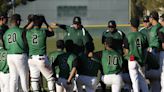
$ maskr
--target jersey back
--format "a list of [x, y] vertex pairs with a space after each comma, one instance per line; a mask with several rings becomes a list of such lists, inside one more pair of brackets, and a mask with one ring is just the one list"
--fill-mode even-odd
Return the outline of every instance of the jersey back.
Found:
[[135, 56], [135, 59], [138, 63], [139, 61], [139, 64], [143, 65], [144, 61], [143, 63], [144, 55], [143, 53], [144, 49], [145, 45], [146, 47], [147, 42], [146, 35], [145, 37], [142, 33], [138, 32], [132, 32], [128, 34], [127, 39], [128, 37], [129, 51], [128, 56], [133, 55]]
[[26, 36], [27, 41], [29, 49], [29, 55], [42, 55], [46, 54], [46, 30], [37, 28], [33, 28], [33, 29], [27, 31]]
[[116, 74], [120, 72], [121, 72], [122, 68], [122, 62], [123, 64], [122, 58], [120, 54], [117, 54], [119, 53], [113, 50], [105, 50], [103, 51], [102, 52], [101, 62], [104, 74]]
[[13, 28], [8, 29], [5, 33], [3, 37], [4, 42], [5, 46], [5, 47], [7, 50], [8, 54], [12, 54], [23, 53], [25, 52], [25, 46], [22, 36], [23, 38], [23, 31], [25, 31], [17, 27], [13, 27]]
[[86, 54], [82, 53], [84, 54], [80, 54], [78, 58], [78, 64], [77, 73], [80, 75], [93, 76], [97, 76], [98, 72], [99, 69], [100, 71], [100, 61], [95, 57], [88, 57]]

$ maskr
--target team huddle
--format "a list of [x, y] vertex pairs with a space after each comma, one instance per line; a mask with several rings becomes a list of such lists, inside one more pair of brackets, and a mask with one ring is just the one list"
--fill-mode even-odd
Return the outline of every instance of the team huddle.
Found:
[[[19, 82], [21, 83], [21, 87], [24, 92], [28, 92], [31, 90], [34, 92], [41, 92], [40, 80], [41, 74], [44, 76], [47, 81], [48, 91], [51, 92], [96, 92], [97, 86], [101, 84], [102, 92], [106, 92], [106, 88], [111, 87], [111, 92], [164, 92], [164, 24], [164, 13], [159, 18], [158, 12], [152, 11], [149, 16], [144, 16], [142, 21], [144, 27], [139, 29], [140, 22], [139, 18], [131, 18], [130, 23], [131, 32], [125, 35], [122, 31], [118, 30], [115, 20], [109, 20], [107, 30], [103, 32], [101, 40], [103, 45], [104, 45], [104, 49], [100, 51], [94, 51], [95, 48], [92, 37], [82, 24], [80, 17], [76, 16], [73, 19], [73, 24], [70, 26], [62, 24], [54, 23], [51, 25], [57, 26], [65, 31], [64, 39], [60, 39], [56, 41], [56, 50], [51, 52], [48, 55], [46, 52], [46, 38], [54, 36], [54, 31], [48, 23], [43, 15], [28, 15], [28, 23], [22, 28], [19, 27], [21, 22], [21, 16], [18, 14], [13, 14], [10, 18], [10, 27], [7, 26], [8, 17], [6, 13], [0, 13], [0, 92], [18, 92], [19, 86]], [[44, 23], [47, 28], [41, 28]]]

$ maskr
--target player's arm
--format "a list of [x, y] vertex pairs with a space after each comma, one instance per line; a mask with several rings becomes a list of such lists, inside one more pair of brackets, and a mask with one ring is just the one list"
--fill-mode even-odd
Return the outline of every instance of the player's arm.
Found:
[[126, 56], [128, 54], [129, 50], [129, 45], [128, 40], [129, 39], [125, 38], [123, 40], [123, 51], [124, 55], [122, 56]]
[[103, 44], [104, 44], [106, 37], [104, 36], [104, 32], [103, 32], [101, 41], [102, 43]]
[[63, 24], [53, 23], [51, 24], [55, 26], [56, 26], [66, 31], [67, 31], [68, 26]]
[[162, 45], [162, 49], [164, 49], [164, 33], [163, 32], [159, 32], [158, 34], [160, 41], [161, 39]]
[[26, 30], [24, 30], [22, 34], [23, 41], [25, 46], [25, 50], [28, 52], [29, 49], [27, 40], [26, 35]]
[[78, 63], [77, 59], [75, 59], [72, 65], [72, 69], [69, 76], [67, 80], [67, 84], [70, 84], [72, 79], [75, 75], [77, 70], [77, 64], [78, 66], [77, 62]]

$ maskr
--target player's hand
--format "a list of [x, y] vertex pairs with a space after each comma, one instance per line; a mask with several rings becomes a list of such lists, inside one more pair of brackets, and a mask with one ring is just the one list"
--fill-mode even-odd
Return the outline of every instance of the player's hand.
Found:
[[52, 24], [50, 25], [57, 26], [57, 23], [53, 22], [54, 23], [50, 23]]
[[67, 85], [71, 85], [72, 84], [70, 80], [69, 82], [67, 79]]
[[147, 50], [148, 52], [152, 52], [152, 48], [148, 48]]

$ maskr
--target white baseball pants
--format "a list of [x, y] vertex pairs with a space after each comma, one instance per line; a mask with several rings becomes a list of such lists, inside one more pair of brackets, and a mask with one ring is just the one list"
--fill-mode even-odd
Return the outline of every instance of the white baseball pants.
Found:
[[18, 82], [18, 77], [20, 77], [21, 85], [22, 88], [24, 92], [28, 92], [29, 88], [28, 85], [28, 70], [27, 55], [25, 54], [8, 54], [7, 56], [7, 60], [9, 68], [10, 76], [10, 92], [16, 92], [16, 90]]
[[50, 92], [54, 92], [55, 90], [55, 80], [53, 76], [53, 72], [50, 64], [48, 60], [47, 56], [45, 56], [33, 55], [28, 61], [30, 70], [31, 84], [32, 90], [35, 91], [39, 91], [39, 86], [40, 72], [41, 72], [48, 82], [48, 87]]
[[6, 73], [0, 72], [0, 80], [1, 84], [0, 82], [0, 88], [1, 92], [10, 92], [9, 89], [9, 81], [10, 77], [9, 73]]
[[141, 89], [142, 91], [143, 92], [150, 92], [148, 90], [148, 86], [146, 82], [146, 78], [145, 80], [144, 75], [140, 66], [137, 62], [138, 61], [130, 61], [129, 59], [128, 63], [129, 73], [132, 83], [132, 87], [134, 92], [140, 92]]
[[101, 79], [107, 86], [111, 86], [112, 90], [112, 92], [121, 92], [122, 85], [123, 83], [122, 79], [121, 74], [110, 74], [106, 75], [103, 75]]

